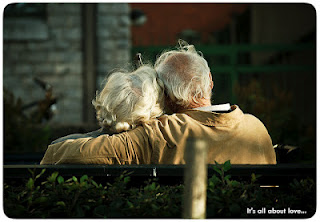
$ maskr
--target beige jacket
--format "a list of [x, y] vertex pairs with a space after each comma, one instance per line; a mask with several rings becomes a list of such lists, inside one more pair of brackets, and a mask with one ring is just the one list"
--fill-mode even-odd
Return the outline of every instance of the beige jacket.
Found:
[[69, 139], [49, 146], [40, 164], [185, 164], [184, 153], [186, 142], [188, 138], [200, 138], [206, 141], [208, 148], [208, 163], [215, 163], [213, 162], [223, 163], [228, 160], [233, 164], [276, 164], [276, 156], [273, 148], [271, 139], [264, 125], [255, 117], [249, 114], [244, 114], [238, 106], [232, 106], [233, 111], [226, 113], [220, 113], [192, 110], [187, 110], [182, 113], [170, 115], [164, 115], [132, 130], [111, 136], [107, 135], [102, 135], [95, 138], [91, 137], [76, 139]]

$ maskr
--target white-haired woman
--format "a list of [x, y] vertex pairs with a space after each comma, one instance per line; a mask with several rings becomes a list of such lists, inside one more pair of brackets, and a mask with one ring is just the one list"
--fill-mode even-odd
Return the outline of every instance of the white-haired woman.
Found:
[[129, 73], [117, 72], [112, 74], [108, 79], [102, 91], [97, 96], [93, 103], [96, 110], [97, 118], [101, 127], [105, 128], [117, 133], [135, 128], [138, 125], [151, 119], [161, 115], [163, 112], [163, 88], [159, 84], [155, 70], [149, 66], [145, 65], [140, 67], [136, 71]]
[[160, 116], [163, 112], [163, 106], [164, 102], [163, 89], [161, 82], [157, 81], [157, 75], [155, 70], [150, 65], [143, 65], [133, 72], [113, 72], [107, 79], [103, 89], [92, 102], [96, 110], [96, 116], [101, 128], [99, 130], [84, 134], [73, 134], [58, 139], [52, 142], [52, 144], [60, 142], [69, 139], [74, 139], [86, 137], [96, 137], [100, 135], [108, 133], [109, 134], [118, 133], [132, 129], [138, 125], [151, 119]]

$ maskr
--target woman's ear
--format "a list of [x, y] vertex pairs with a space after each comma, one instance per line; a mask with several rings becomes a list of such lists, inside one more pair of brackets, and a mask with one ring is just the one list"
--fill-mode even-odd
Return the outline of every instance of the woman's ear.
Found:
[[212, 78], [211, 72], [209, 72], [210, 82], [210, 86], [212, 90], [214, 86], [214, 84]]

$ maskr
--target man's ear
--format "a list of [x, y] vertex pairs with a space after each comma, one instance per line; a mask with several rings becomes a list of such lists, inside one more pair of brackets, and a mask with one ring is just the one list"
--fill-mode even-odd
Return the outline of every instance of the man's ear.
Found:
[[210, 86], [212, 90], [214, 86], [214, 84], [212, 78], [211, 72], [209, 72], [210, 82]]

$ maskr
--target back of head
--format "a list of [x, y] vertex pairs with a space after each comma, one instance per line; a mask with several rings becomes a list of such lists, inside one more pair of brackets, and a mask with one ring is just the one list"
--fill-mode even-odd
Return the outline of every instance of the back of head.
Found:
[[155, 70], [149, 66], [145, 65], [132, 72], [116, 72], [110, 75], [102, 91], [97, 96], [95, 101], [93, 101], [93, 105], [95, 106], [97, 118], [101, 126], [105, 128], [110, 128], [115, 132], [119, 132], [131, 129], [138, 125], [162, 114], [163, 110], [163, 89], [158, 84]]
[[176, 50], [168, 51], [161, 54], [157, 59], [154, 66], [159, 78], [163, 83], [167, 94], [172, 102], [184, 108], [188, 108], [191, 102], [198, 103], [201, 98], [211, 98], [211, 87], [210, 70], [207, 62], [195, 49], [193, 45], [189, 45], [183, 42], [180, 42], [180, 47]]

